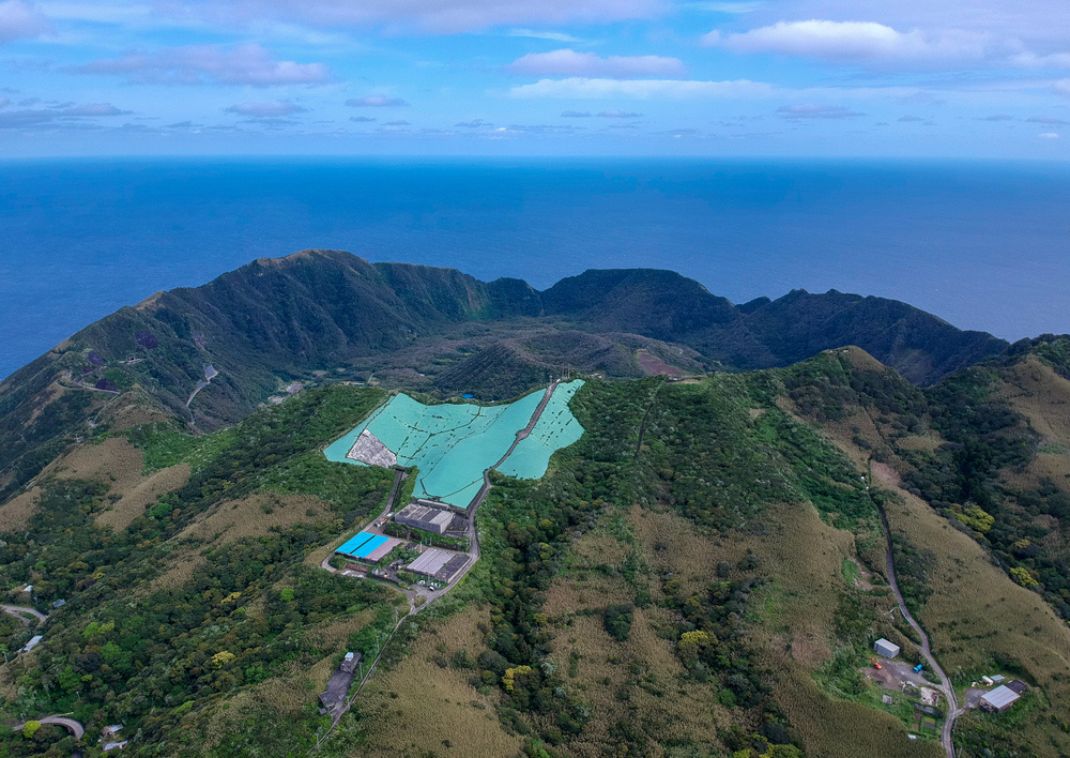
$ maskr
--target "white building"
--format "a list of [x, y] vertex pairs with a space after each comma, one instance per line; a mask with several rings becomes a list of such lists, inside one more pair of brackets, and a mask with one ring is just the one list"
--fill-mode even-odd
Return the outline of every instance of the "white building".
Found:
[[981, 699], [981, 707], [987, 710], [998, 712], [1002, 712], [1008, 710], [1020, 697], [1021, 695], [1006, 685], [1002, 685], [984, 694]]
[[874, 651], [883, 657], [891, 659], [895, 658], [899, 655], [901, 650], [899, 646], [884, 638], [879, 638], [874, 644]]

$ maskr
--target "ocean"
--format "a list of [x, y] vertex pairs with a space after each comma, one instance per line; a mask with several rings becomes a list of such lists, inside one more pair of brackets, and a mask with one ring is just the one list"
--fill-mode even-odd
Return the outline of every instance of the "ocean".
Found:
[[402, 261], [457, 268], [484, 280], [513, 275], [542, 288], [587, 268], [653, 267], [677, 270], [737, 303], [760, 295], [779, 296], [797, 287], [820, 292], [830, 288], [902, 299], [964, 328], [983, 329], [1010, 340], [1046, 332], [1070, 332], [1070, 167], [1064, 165], [723, 160], [567, 160], [563, 159], [425, 160], [320, 159], [72, 160], [0, 162], [0, 377], [7, 375], [90, 322], [162, 289], [196, 285], [258, 257], [283, 255], [305, 248], [342, 248], [374, 261]]

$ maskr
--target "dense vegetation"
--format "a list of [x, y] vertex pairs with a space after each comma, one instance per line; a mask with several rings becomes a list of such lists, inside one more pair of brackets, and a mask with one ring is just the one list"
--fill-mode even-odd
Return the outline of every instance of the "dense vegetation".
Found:
[[[362, 609], [385, 609], [362, 634], [350, 640], [350, 648], [374, 655], [379, 630], [392, 627], [398, 595], [373, 584], [347, 582], [301, 564], [309, 549], [329, 541], [380, 506], [391, 484], [389, 471], [320, 464], [319, 445], [368, 412], [382, 397], [374, 391], [339, 388], [311, 392], [210, 438], [191, 438], [164, 424], [136, 429], [129, 436], [144, 447], [150, 466], [192, 461], [193, 473], [185, 487], [162, 498], [121, 533], [95, 525], [93, 516], [106, 506], [103, 482], [56, 479], [45, 482], [37, 512], [26, 530], [4, 534], [0, 575], [7, 586], [33, 581], [37, 606], [46, 610], [55, 599], [67, 601], [48, 621], [46, 641], [30, 659], [14, 661], [19, 698], [4, 705], [10, 714], [71, 713], [97, 730], [105, 723], [122, 722], [137, 738], [142, 754], [201, 753], [195, 734], [180, 739], [182, 719], [195, 718], [221, 696], [264, 680], [292, 666], [305, 666], [335, 652], [309, 632], [321, 621], [347, 617]], [[224, 543], [175, 538], [202, 515], [258, 492], [312, 494], [330, 506], [327, 517]], [[322, 722], [312, 709], [307, 726], [289, 731], [293, 750], [306, 750]], [[176, 583], [164, 580], [177, 563], [200, 562], [190, 578]], [[17, 738], [2, 743], [11, 755], [41, 749]]]

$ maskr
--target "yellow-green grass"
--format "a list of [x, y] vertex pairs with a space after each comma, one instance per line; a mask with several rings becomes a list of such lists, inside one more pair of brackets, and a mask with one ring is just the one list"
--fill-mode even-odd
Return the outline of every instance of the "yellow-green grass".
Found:
[[26, 528], [30, 520], [36, 512], [40, 495], [40, 489], [35, 487], [21, 493], [0, 506], [0, 531], [12, 531]]
[[667, 755], [667, 744], [684, 743], [711, 753], [720, 748], [715, 732], [731, 723], [729, 711], [717, 701], [717, 687], [688, 678], [674, 651], [678, 619], [675, 612], [654, 604], [634, 609], [629, 637], [623, 641], [614, 640], [604, 629], [601, 611], [609, 604], [630, 602], [637, 589], [624, 578], [623, 563], [634, 550], [641, 565], [649, 566], [650, 572], [640, 572], [635, 582], [649, 591], [655, 602], [661, 594], [654, 576], [671, 570], [688, 589], [709, 583], [718, 556], [711, 551], [711, 543], [696, 533], [693, 524], [668, 511], [654, 511], [635, 506], [626, 511], [609, 511], [595, 528], [578, 539], [570, 549], [569, 569], [556, 578], [547, 594], [546, 623], [551, 631], [551, 659], [564, 673], [567, 684], [590, 709], [590, 717], [580, 736], [568, 743], [567, 755], [590, 756], [609, 755], [618, 743], [611, 734], [619, 723], [626, 723], [649, 738], [644, 748], [652, 755]]
[[[182, 465], [163, 470], [147, 478], [143, 476], [143, 454], [123, 437], [110, 437], [98, 442], [82, 444], [56, 459], [43, 472], [44, 477], [53, 476], [59, 479], [79, 479], [99, 482], [107, 487], [106, 500], [110, 505], [95, 516], [96, 524], [122, 529], [162, 495], [180, 488], [188, 481], [189, 467]], [[40, 494], [40, 487], [32, 487], [0, 506], [0, 530], [25, 528], [35, 512]]]
[[[908, 540], [915, 548], [931, 553], [935, 562], [929, 578], [932, 594], [916, 615], [930, 635], [934, 651], [947, 673], [960, 684], [996, 670], [998, 661], [1007, 662], [1042, 689], [1046, 701], [1056, 704], [1070, 702], [1070, 629], [1038, 594], [1015, 584], [976, 541], [953, 527], [927, 504], [902, 488], [894, 465], [872, 463], [874, 485], [895, 495], [886, 507], [892, 531]], [[1059, 710], [1037, 709], [1018, 727], [1039, 755], [1070, 755], [1070, 737], [1048, 718]], [[856, 461], [868, 458], [837, 426], [825, 425], [827, 437]]]
[[196, 518], [170, 540], [163, 549], [167, 556], [161, 559], [166, 569], [145, 586], [145, 592], [176, 588], [188, 582], [205, 563], [203, 551], [243, 539], [266, 536], [276, 529], [284, 529], [301, 524], [337, 518], [323, 501], [311, 496], [257, 493], [241, 499], [221, 502]]
[[175, 541], [187, 541], [218, 546], [246, 538], [264, 536], [276, 529], [284, 529], [302, 523], [313, 522], [328, 518], [335, 518], [326, 504], [318, 498], [298, 495], [283, 495], [272, 493], [257, 493], [241, 499], [223, 501], [196, 518], [174, 537]]
[[472, 660], [482, 651], [483, 634], [478, 627], [487, 623], [487, 609], [473, 605], [445, 619], [436, 619], [426, 624], [412, 645], [409, 656], [392, 669], [376, 672], [359, 699], [361, 723], [366, 731], [366, 740], [359, 750], [361, 756], [516, 756], [519, 752], [523, 738], [505, 732], [494, 710], [499, 698], [496, 689], [482, 695], [469, 681], [473, 671], [439, 665], [463, 649]]

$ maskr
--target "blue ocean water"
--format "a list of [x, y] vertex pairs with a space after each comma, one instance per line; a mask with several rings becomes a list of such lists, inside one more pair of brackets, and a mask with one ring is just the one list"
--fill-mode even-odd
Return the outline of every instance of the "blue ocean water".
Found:
[[1070, 330], [1070, 169], [1066, 165], [675, 160], [242, 160], [64, 160], [0, 163], [0, 376], [6, 375], [88, 323], [161, 289], [202, 283], [255, 257], [283, 255], [306, 247], [347, 249], [374, 261], [395, 260], [455, 267], [484, 279], [517, 275], [540, 287], [590, 267], [648, 266], [675, 269], [738, 303], [759, 295], [777, 296], [798, 287], [820, 292], [829, 288], [894, 297], [934, 312], [961, 327], [984, 329], [1007, 338]]

